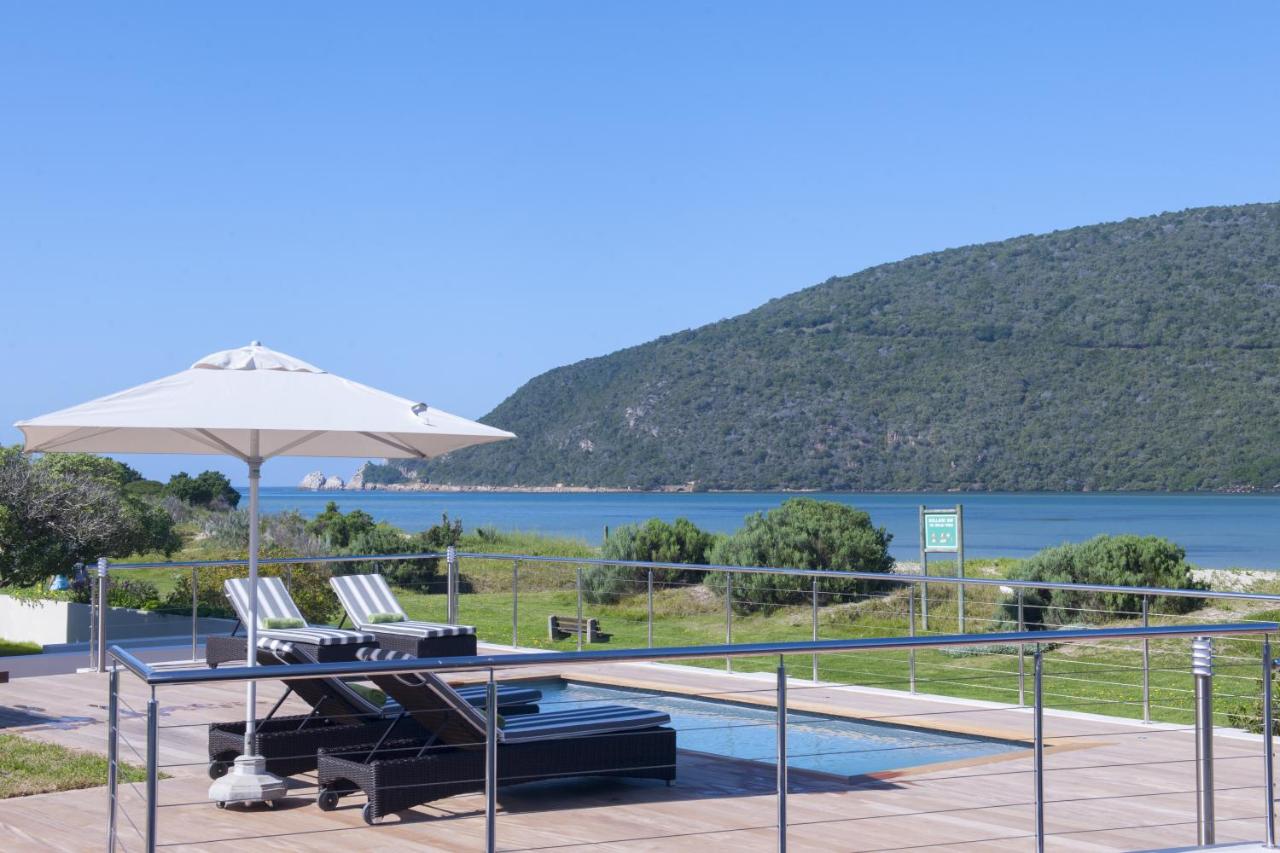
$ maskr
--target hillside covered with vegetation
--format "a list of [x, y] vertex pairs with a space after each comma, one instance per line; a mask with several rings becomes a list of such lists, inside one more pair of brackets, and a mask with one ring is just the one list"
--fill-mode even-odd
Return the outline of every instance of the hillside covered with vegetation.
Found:
[[520, 436], [514, 441], [463, 451], [441, 460], [366, 467], [366, 484], [420, 480], [452, 484], [539, 485], [563, 484], [647, 488], [688, 482], [714, 489], [1206, 490], [1245, 487], [1270, 489], [1280, 484], [1280, 204], [1198, 209], [936, 252], [826, 281], [736, 317], [548, 372], [529, 381], [483, 419]]

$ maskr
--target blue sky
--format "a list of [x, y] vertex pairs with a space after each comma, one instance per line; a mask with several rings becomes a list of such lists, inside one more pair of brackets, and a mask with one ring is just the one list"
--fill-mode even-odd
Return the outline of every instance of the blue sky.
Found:
[[[1200, 205], [1280, 199], [1280, 59], [1274, 44], [1280, 10], [1275, 3], [490, 3], [9, 3], [0, 22], [0, 442], [20, 439], [9, 423], [180, 370], [205, 353], [258, 339], [334, 372], [476, 418], [541, 371], [741, 312], [825, 278], [934, 249]], [[130, 458], [148, 475], [218, 466], [243, 483], [242, 466], [227, 459]], [[288, 485], [316, 466], [347, 475], [358, 461], [274, 460], [264, 482]]]

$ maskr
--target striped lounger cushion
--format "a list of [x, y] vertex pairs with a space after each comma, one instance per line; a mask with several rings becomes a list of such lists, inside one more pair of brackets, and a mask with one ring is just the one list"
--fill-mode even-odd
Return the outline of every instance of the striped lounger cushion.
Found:
[[[388, 698], [381, 707], [376, 706], [340, 678], [326, 677], [311, 679], [300, 679], [291, 684], [301, 697], [314, 707], [319, 699], [327, 694], [327, 702], [338, 702], [338, 706], [328, 706], [332, 715], [338, 717], [353, 717], [390, 718], [400, 713], [402, 708], [395, 700]], [[258, 640], [258, 648], [263, 652], [258, 661], [290, 665], [316, 662], [313, 654], [289, 642], [263, 637]], [[536, 704], [541, 698], [541, 691], [535, 688], [504, 685], [499, 696], [500, 707], [507, 708]], [[475, 706], [483, 706], [487, 699], [487, 690], [484, 684], [454, 688], [467, 702]], [[312, 689], [304, 682], [313, 682], [317, 689]]]
[[[259, 577], [258, 602], [259, 607], [258, 632], [260, 636], [287, 642], [303, 643], [318, 646], [332, 646], [361, 643], [368, 644], [376, 642], [376, 638], [368, 633], [338, 629], [307, 626], [303, 617], [280, 579], [276, 577]], [[241, 621], [247, 624], [250, 610], [248, 579], [240, 578], [225, 580], [224, 587], [226, 594]], [[295, 619], [303, 622], [305, 627], [282, 629], [269, 629], [264, 627], [267, 619]]]
[[[475, 626], [455, 625], [408, 620], [382, 575], [358, 575], [336, 576], [330, 578], [330, 583], [344, 608], [354, 624], [361, 629], [380, 633], [425, 638], [470, 635], [475, 633]], [[396, 614], [402, 617], [401, 621], [376, 623], [372, 621], [373, 614]]]
[[[668, 713], [636, 707], [617, 705], [599, 705], [584, 708], [538, 713], [520, 717], [505, 718], [497, 731], [499, 743], [511, 743], [650, 729], [670, 723]], [[406, 689], [400, 698], [406, 701], [413, 695], [415, 708], [426, 710], [425, 706], [447, 707], [454, 711], [482, 737], [486, 729], [484, 715], [453, 688], [433, 673], [425, 671], [394, 676]], [[356, 656], [362, 660], [413, 660], [410, 656], [392, 650], [367, 648], [359, 650]]]

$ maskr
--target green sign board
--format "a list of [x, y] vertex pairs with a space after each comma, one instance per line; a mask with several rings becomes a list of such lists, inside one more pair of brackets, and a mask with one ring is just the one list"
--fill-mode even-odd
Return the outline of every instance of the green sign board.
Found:
[[954, 513], [926, 513], [924, 515], [924, 543], [926, 551], [958, 551], [958, 516]]

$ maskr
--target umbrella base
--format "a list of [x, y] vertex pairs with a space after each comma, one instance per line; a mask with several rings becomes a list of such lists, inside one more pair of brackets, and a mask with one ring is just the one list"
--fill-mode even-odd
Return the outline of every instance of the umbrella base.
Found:
[[230, 771], [213, 782], [209, 790], [209, 797], [220, 809], [231, 803], [250, 805], [256, 803], [264, 803], [270, 805], [285, 795], [287, 786], [283, 780], [265, 771], [265, 757], [255, 755], [247, 756], [242, 755], [236, 758]]

